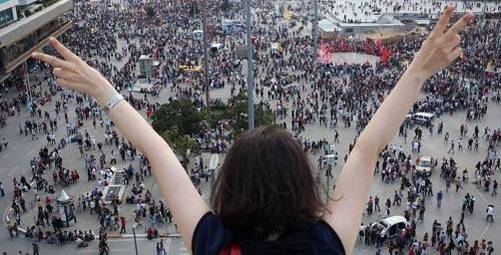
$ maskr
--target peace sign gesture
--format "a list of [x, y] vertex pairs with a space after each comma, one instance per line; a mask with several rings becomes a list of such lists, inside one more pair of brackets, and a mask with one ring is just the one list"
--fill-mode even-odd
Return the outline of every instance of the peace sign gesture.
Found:
[[82, 92], [93, 97], [103, 106], [109, 98], [115, 94], [118, 93], [105, 77], [104, 77], [95, 69], [90, 66], [79, 57], [54, 38], [50, 37], [49, 42], [64, 59], [64, 60], [53, 56], [41, 53], [33, 53], [32, 57], [38, 60], [45, 62], [53, 67], [53, 72], [57, 78], [56, 82], [63, 87], [81, 92]]
[[468, 25], [474, 19], [474, 15], [470, 13], [466, 14], [451, 27], [447, 31], [447, 27], [454, 12], [455, 8], [452, 6], [447, 6], [444, 14], [440, 18], [434, 29], [429, 36], [423, 43], [419, 51], [413, 61], [410, 68], [425, 76], [423, 78], [427, 79], [437, 72], [443, 69], [460, 56], [462, 55], [462, 50], [459, 46], [461, 39], [460, 35], [457, 34]]

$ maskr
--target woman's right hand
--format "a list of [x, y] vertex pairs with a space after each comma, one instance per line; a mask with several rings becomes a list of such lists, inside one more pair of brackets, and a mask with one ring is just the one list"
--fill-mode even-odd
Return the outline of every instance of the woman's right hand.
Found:
[[453, 6], [447, 5], [445, 12], [438, 21], [434, 29], [423, 43], [420, 49], [409, 68], [409, 71], [418, 73], [424, 81], [447, 66], [457, 58], [462, 55], [462, 50], [459, 46], [462, 38], [457, 34], [475, 19], [473, 13], [467, 13], [450, 28], [447, 31], [447, 27], [455, 9]]
[[41, 53], [33, 52], [32, 57], [43, 62], [47, 63], [53, 67], [54, 74], [57, 78], [56, 83], [66, 88], [84, 93], [95, 98], [100, 105], [105, 105], [108, 100], [114, 95], [118, 93], [108, 80], [100, 74], [100, 72], [93, 68], [59, 42], [59, 41], [52, 37], [48, 41], [64, 59], [63, 60], [53, 56]]

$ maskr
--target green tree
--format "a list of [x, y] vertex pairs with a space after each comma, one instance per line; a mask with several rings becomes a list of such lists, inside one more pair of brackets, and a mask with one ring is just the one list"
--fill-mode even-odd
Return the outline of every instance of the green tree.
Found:
[[196, 140], [192, 138], [194, 135], [198, 134], [201, 130], [202, 113], [196, 110], [192, 102], [186, 99], [181, 99], [179, 100], [175, 100], [168, 104], [163, 104], [152, 116], [152, 125], [155, 131], [159, 133], [174, 149], [179, 154], [185, 157], [188, 149], [194, 153], [198, 153], [200, 149], [200, 146]]
[[[248, 128], [247, 100], [247, 96], [245, 93], [241, 93], [236, 96], [230, 99], [228, 103], [228, 117], [230, 125], [232, 129], [232, 134], [235, 138], [237, 136]], [[275, 116], [272, 110], [264, 103], [259, 103], [254, 105], [255, 126], [258, 127], [264, 125], [271, 125], [275, 124]]]
[[[220, 121], [224, 120], [229, 119], [228, 110], [228, 105], [224, 103], [221, 99], [212, 99], [210, 103], [210, 114], [209, 123], [212, 128], [216, 127], [220, 122]], [[207, 110], [205, 107], [202, 111], [203, 119], [207, 119]]]
[[161, 132], [161, 137], [174, 149], [177, 154], [183, 156], [185, 159], [188, 151], [188, 149], [191, 153], [198, 154], [200, 151], [200, 144], [193, 138], [189, 135], [181, 135], [176, 127], [173, 128], [162, 133]]
[[155, 130], [156, 131], [161, 134], [164, 132], [174, 128], [175, 127], [177, 128], [180, 135], [192, 135], [200, 132], [201, 128], [202, 114], [198, 111], [196, 109], [191, 101], [187, 99], [178, 99], [180, 100], [175, 100], [168, 104], [163, 104], [152, 116], [152, 125]]

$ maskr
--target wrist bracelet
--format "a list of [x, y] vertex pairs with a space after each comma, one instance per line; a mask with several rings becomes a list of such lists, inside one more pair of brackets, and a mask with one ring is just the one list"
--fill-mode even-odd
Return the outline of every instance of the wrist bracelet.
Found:
[[120, 102], [125, 99], [124, 98], [121, 94], [120, 94], [118, 93], [112, 96], [111, 96], [107, 103], [105, 104], [103, 108], [105, 112], [109, 113], [112, 109], [114, 107]]

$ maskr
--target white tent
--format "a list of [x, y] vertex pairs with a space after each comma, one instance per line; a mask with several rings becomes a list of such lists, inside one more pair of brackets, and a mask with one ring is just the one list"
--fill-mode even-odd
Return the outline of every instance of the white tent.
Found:
[[60, 194], [60, 198], [59, 196], [58, 201], [62, 202], [63, 203], [71, 200], [71, 199], [65, 191], [66, 190], [62, 190]]
[[340, 32], [343, 30], [331, 21], [327, 19], [321, 19], [318, 24], [320, 31], [324, 32], [325, 33], [335, 33]]
[[219, 162], [219, 155], [217, 154], [212, 154], [211, 157], [209, 165], [209, 169], [217, 170], [216, 169], [218, 168]]

